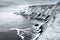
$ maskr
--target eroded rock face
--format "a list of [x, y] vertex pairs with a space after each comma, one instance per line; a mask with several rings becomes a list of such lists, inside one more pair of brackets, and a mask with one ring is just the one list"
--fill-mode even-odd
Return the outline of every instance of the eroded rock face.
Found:
[[[55, 18], [54, 23], [53, 21], [49, 27], [48, 25], [48, 27], [45, 31], [39, 38], [38, 40], [56, 40], [60, 40], [59, 36], [60, 38], [60, 24], [59, 26], [60, 22], [59, 24], [60, 20], [59, 22], [60, 18], [60, 15], [59, 17], [60, 13], [59, 10], [60, 12], [60, 5], [58, 6], [57, 6], [54, 12], [55, 13], [56, 13], [55, 17], [56, 15], [56, 20]], [[42, 38], [43, 38], [44, 39], [42, 39]]]
[[[35, 38], [34, 40], [56, 40], [59, 39], [60, 36], [58, 36], [58, 34], [60, 35], [59, 30], [57, 34], [57, 31], [59, 27], [57, 27], [57, 25], [60, 26], [60, 25], [58, 25], [59, 23], [56, 20], [59, 20], [59, 18], [57, 17], [58, 14], [60, 14], [59, 10], [60, 11], [60, 5], [57, 6], [57, 4], [56, 5], [46, 5], [44, 6], [42, 5], [42, 6], [39, 6], [39, 5], [30, 6], [22, 12], [18, 13], [19, 15], [21, 15], [26, 18], [25, 18], [30, 19], [32, 20], [33, 19], [33, 20], [36, 20], [38, 24], [33, 25], [36, 31], [37, 31], [37, 34], [39, 34], [38, 37]], [[25, 38], [24, 38], [25, 40], [30, 40], [30, 39], [33, 39], [34, 37], [32, 35], [35, 34], [33, 33], [29, 36], [29, 32], [31, 33], [29, 29], [29, 32], [28, 31], [26, 33], [23, 34], [25, 36]], [[30, 38], [30, 36], [31, 36], [32, 38]], [[26, 39], [27, 36], [28, 39]], [[59, 13], [57, 14], [57, 13]], [[38, 21], [38, 20], [40, 20]], [[28, 35], [26, 36], [26, 35]], [[42, 24], [41, 24], [42, 23]], [[37, 29], [38, 29], [38, 30]], [[55, 32], [56, 32], [56, 33]], [[37, 36], [37, 35], [36, 36]], [[29, 37], [29, 38], [28, 38]], [[30, 39], [29, 39], [30, 38]], [[55, 39], [54, 39], [55, 38]]]

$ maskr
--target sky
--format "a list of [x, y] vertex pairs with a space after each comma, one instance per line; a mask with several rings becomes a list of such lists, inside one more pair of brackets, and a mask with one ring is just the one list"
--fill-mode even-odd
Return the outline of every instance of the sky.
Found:
[[55, 3], [59, 1], [60, 0], [0, 0], [0, 7], [12, 6], [17, 5], [24, 5], [35, 4], [40, 4], [51, 3]]

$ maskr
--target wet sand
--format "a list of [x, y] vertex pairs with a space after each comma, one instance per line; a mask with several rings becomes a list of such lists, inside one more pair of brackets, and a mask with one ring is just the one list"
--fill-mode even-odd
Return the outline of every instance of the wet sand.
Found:
[[15, 30], [14, 31], [2, 32], [0, 32], [0, 40], [23, 40], [16, 34], [17, 32]]

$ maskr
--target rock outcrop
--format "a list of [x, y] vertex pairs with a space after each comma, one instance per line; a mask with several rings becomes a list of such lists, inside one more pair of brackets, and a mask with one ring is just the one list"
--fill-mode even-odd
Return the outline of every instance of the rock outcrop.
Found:
[[[43, 29], [43, 32], [41, 32], [42, 34], [41, 34], [42, 36], [41, 37], [39, 35], [40, 39], [37, 39], [37, 40], [40, 40], [41, 39], [41, 40], [49, 40], [49, 37], [46, 37], [46, 36], [49, 36], [47, 35], [48, 33], [47, 33], [48, 32], [48, 29], [49, 31], [52, 30], [52, 29], [49, 30], [49, 28], [54, 27], [50, 25], [55, 25], [55, 24], [51, 24], [55, 22], [55, 19], [56, 19], [56, 15], [58, 15], [60, 13], [59, 11], [60, 11], [60, 2], [56, 4], [53, 4], [53, 5], [32, 5], [32, 6], [28, 6], [29, 7], [19, 12], [14, 14], [22, 15], [24, 17], [28, 19], [33, 19], [33, 20], [36, 20], [38, 22], [39, 19], [40, 23], [42, 22], [43, 24], [39, 24], [40, 26], [39, 26], [36, 29], [38, 28], [38, 30], [40, 30], [39, 28], [42, 26]], [[45, 39], [42, 39], [43, 38], [45, 37]], [[59, 13], [58, 12], [59, 12]], [[53, 29], [54, 29], [54, 28]]]

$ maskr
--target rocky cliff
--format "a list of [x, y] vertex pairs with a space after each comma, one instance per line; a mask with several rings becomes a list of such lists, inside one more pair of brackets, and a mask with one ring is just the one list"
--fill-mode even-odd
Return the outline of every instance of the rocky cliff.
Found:
[[[44, 29], [43, 29], [43, 32], [42, 35], [38, 38], [38, 40], [55, 40], [55, 39], [59, 39], [60, 36], [58, 36], [58, 34], [60, 35], [59, 33], [59, 31], [58, 31], [58, 33], [57, 33], [57, 26], [60, 26], [60, 25], [57, 25], [56, 23], [60, 24], [59, 22], [57, 22], [59, 19], [57, 20], [57, 18], [60, 18], [57, 15], [60, 15], [60, 12], [59, 11], [60, 11], [60, 4], [58, 3], [57, 4], [53, 4], [53, 5], [32, 5], [32, 6], [28, 6], [26, 9], [22, 10], [20, 12], [14, 13], [18, 15], [22, 15], [24, 17], [28, 19], [33, 19], [33, 20], [36, 20], [38, 22], [37, 20], [42, 21], [42, 22], [46, 22], [42, 25]], [[58, 30], [59, 30], [59, 27], [58, 27]], [[51, 35], [51, 34], [53, 34]], [[56, 36], [54, 37], [54, 36]], [[54, 38], [56, 38], [54, 39]], [[56, 29], [55, 28], [56, 28]], [[56, 32], [56, 33], [55, 32]], [[56, 33], [57, 33], [57, 34]], [[49, 34], [50, 34], [50, 35]], [[56, 34], [56, 35], [55, 34]], [[53, 37], [52, 37], [53, 36]]]

